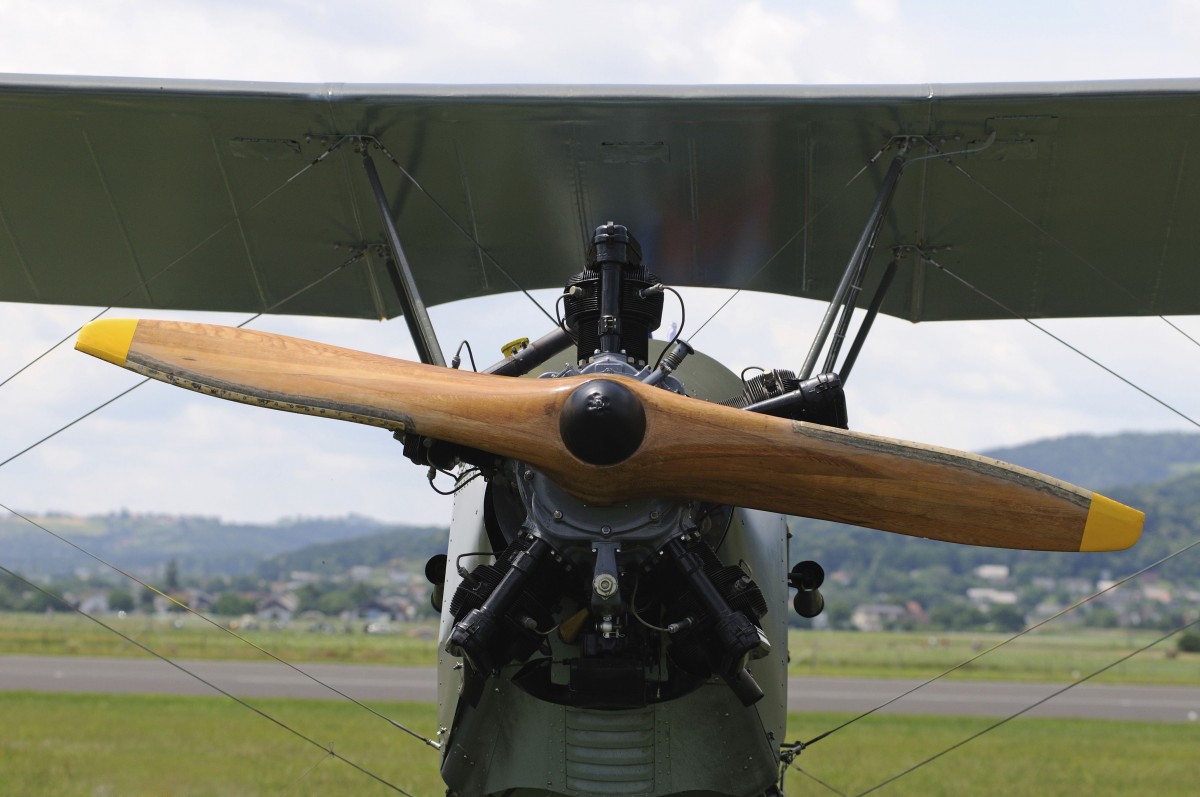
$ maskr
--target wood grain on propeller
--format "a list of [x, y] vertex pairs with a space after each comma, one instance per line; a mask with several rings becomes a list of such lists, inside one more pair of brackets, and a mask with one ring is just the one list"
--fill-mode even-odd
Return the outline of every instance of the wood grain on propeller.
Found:
[[[474, 447], [530, 464], [585, 502], [610, 503], [642, 496], [703, 500], [836, 521], [910, 535], [967, 544], [1039, 550], [1120, 550], [1136, 543], [1143, 523], [1142, 513], [1078, 487], [986, 457], [751, 413], [678, 395], [627, 378], [590, 376], [558, 379], [514, 379], [429, 366], [263, 332], [207, 325], [159, 321], [101, 320], [85, 326], [76, 344], [77, 349], [162, 381], [239, 402], [369, 424]], [[617, 464], [598, 466], [581, 461], [566, 448], [558, 427], [562, 408], [574, 391], [594, 380], [614, 380], [635, 394], [645, 411], [645, 438], [633, 454]]]

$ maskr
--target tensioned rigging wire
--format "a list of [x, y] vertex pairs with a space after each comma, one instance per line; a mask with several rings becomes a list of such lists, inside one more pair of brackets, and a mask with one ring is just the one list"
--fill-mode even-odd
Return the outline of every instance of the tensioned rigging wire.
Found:
[[[440, 746], [434, 741], [420, 735], [278, 657], [168, 596], [163, 596], [204, 620], [240, 639], [265, 654], [356, 704], [436, 749]], [[151, 378], [145, 378], [70, 422], [0, 462], [0, 467], [4, 466], [145, 384]], [[270, 311], [288, 302], [326, 280], [363, 257], [365, 251], [358, 251], [329, 272], [237, 325], [243, 327]], [[478, 242], [474, 240], [422, 186], [381, 146], [384, 152], [407, 177], [469, 238], [489, 260], [544, 313], [548, 314]], [[168, 271], [205, 243], [233, 223], [234, 219], [220, 226], [181, 256], [172, 261], [141, 284], [125, 292], [92, 319], [98, 318], [114, 305], [137, 290], [145, 287]], [[253, 210], [325, 158], [353, 136], [343, 136], [320, 155], [252, 205], [247, 210]], [[163, 593], [77, 545], [53, 533], [26, 517], [1, 504], [4, 508], [129, 578], [161, 595]], [[77, 329], [0, 383], [1, 387], [78, 333]], [[461, 489], [466, 483], [459, 483], [454, 490]]]
[[890, 705], [993, 652], [1015, 640], [1059, 618], [1110, 591], [1115, 589], [1199, 545], [1199, 538], [1186, 546], [1170, 554], [1092, 594], [984, 650], [935, 676], [901, 693], [881, 704], [852, 718], [800, 745], [800, 749], [804, 749], [842, 729]]
[[276, 655], [191, 607], [69, 539], [62, 536], [18, 511], [0, 502], [0, 507], [16, 517], [26, 522], [86, 555], [92, 559], [156, 594], [208, 624], [245, 643], [259, 652], [319, 685], [344, 698], [400, 730], [436, 749], [440, 749], [440, 744], [410, 729], [331, 685], [324, 682], [297, 666]]
[[1105, 371], [1122, 382], [1131, 387], [1194, 426], [1200, 428], [1200, 423], [1182, 411], [1117, 372], [1051, 332], [1049, 330], [1017, 312], [929, 256], [918, 251], [921, 259], [940, 270], [977, 294], [991, 302], [1016, 318], [1028, 324]]
[[[100, 410], [151, 381], [152, 377], [145, 377], [140, 381], [28, 446], [0, 462], [0, 469], [32, 450]], [[277, 302], [270, 307], [254, 314], [235, 326], [242, 328], [268, 312], [290, 301], [306, 291], [318, 285], [363, 257], [365, 253], [359, 250], [333, 269], [302, 288]]]
[[[196, 243], [145, 280], [140, 282], [109, 301], [106, 307], [90, 319], [94, 321], [137, 291], [144, 289], [168, 272], [222, 232], [237, 222], [237, 215], [215, 228]], [[294, 174], [239, 213], [244, 214], [253, 211], [314, 166], [322, 161], [350, 137], [344, 136]], [[79, 327], [4, 379], [0, 384], [1, 389], [19, 375], [63, 344], [73, 338], [83, 327]], [[278, 306], [284, 302], [277, 302], [270, 310]]]
[[794, 770], [814, 781], [828, 790], [842, 797], [850, 797], [846, 792], [841, 791], [827, 782], [800, 767], [793, 762], [789, 761], [782, 769], [780, 775], [780, 787], [779, 791], [781, 795], [786, 794], [783, 787], [784, 777], [789, 770]]
[[[1039, 627], [1181, 554], [1200, 544], [1200, 539], [1096, 593], [1057, 613], [928, 680], [865, 712], [797, 747], [800, 750], [938, 680]], [[1069, 349], [1195, 426], [1200, 427], [1200, 423], [1120, 374], [1091, 357], [1030, 319], [1023, 316], [952, 271], [923, 252], [916, 250], [922, 259], [1014, 317], [1024, 321]], [[1127, 655], [1088, 676], [1048, 696], [1008, 718], [929, 758], [910, 769], [874, 787], [864, 794], [879, 788], [979, 736], [1028, 711], [1076, 685], [1091, 678], [1147, 648], [1142, 648]], [[947, 157], [944, 159], [965, 176], [1092, 270], [1132, 298], [1132, 294], [1085, 259], [1072, 251], [1005, 200], [997, 195]], [[1158, 317], [1196, 344], [1196, 341], [1163, 316]], [[1187, 627], [1190, 623], [1173, 630], [1168, 636]]]
[[[1039, 233], [1101, 278], [1136, 302], [1138, 297], [1131, 291], [1111, 275], [1103, 271], [1085, 257], [1071, 248], [977, 178], [962, 167], [953, 157], [960, 153], [943, 153], [925, 136], [918, 137], [935, 153], [933, 157], [941, 159], [974, 185], [1032, 227]], [[1156, 316], [1181, 335], [1200, 348], [1200, 342], [1162, 315]]]
[[1190, 627], [1200, 624], [1200, 619], [1195, 619], [1178, 626], [1151, 642], [1100, 668], [1077, 680], [1070, 683], [1017, 712], [1002, 719], [941, 751], [894, 775], [864, 791], [858, 793], [857, 797], [863, 797], [903, 777], [948, 753], [1024, 714], [1075, 687], [1082, 684]]
[[887, 142], [821, 207], [814, 212], [797, 230], [780, 245], [770, 257], [742, 281], [743, 285], [734, 290], [699, 326], [693, 334], [689, 337], [689, 341], [693, 339], [735, 298], [746, 289], [747, 285], [769, 266], [779, 255], [810, 227], [813, 223], [843, 195], [848, 188], [862, 176], [872, 164], [876, 162], [892, 145], [896, 140], [895, 136]]
[[[438, 750], [438, 744], [395, 721], [257, 645], [180, 602], [75, 543], [57, 534], [0, 502], [0, 507], [130, 579], [151, 590], [212, 625], [241, 640], [257, 650], [364, 709]], [[1, 462], [0, 468], [103, 408], [111, 404], [150, 381], [151, 377], [146, 377], [125, 390]], [[360, 251], [355, 253], [333, 269], [302, 288], [277, 302], [264, 312], [268, 312], [323, 282], [363, 257], [364, 253]], [[256, 313], [237, 325], [240, 329], [260, 317], [262, 313]]]
[[453, 227], [475, 247], [477, 251], [493, 264], [510, 283], [533, 303], [535, 307], [553, 323], [557, 323], [553, 315], [524, 288], [479, 241], [476, 237], [454, 218], [441, 202], [430, 193], [399, 161], [387, 148], [383, 143], [373, 136], [358, 136], [361, 142], [371, 141], [419, 192], [423, 194]]
[[[1041, 626], [1067, 613], [1110, 590], [1200, 544], [1199, 539], [1143, 569], [1055, 614], [932, 678], [816, 737], [801, 746], [806, 747], [936, 681]], [[1200, 427], [1200, 423], [1125, 377], [1086, 354], [1028, 318], [1024, 317], [984, 291], [956, 274], [932, 258], [918, 251], [922, 259], [1018, 319], [1023, 320], [1066, 347], [1194, 425]]]
[[1, 565], [0, 571], [49, 597], [182, 672], [291, 733], [393, 790], [408, 797], [414, 797], [409, 792], [334, 751], [331, 746], [327, 747], [252, 704], [236, 696], [173, 660], [159, 653], [96, 617], [72, 605], [63, 597], [46, 589]]

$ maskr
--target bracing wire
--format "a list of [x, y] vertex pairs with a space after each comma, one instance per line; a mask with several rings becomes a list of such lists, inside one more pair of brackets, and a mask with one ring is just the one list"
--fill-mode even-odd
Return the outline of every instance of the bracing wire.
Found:
[[0, 469], [18, 458], [29, 452], [102, 409], [122, 398], [147, 383], [152, 378], [146, 377], [123, 391], [117, 394], [78, 417], [0, 462]]
[[325, 750], [325, 754], [314, 763], [309, 766], [286, 787], [288, 791], [292, 790], [312, 772], [326, 760], [331, 757], [331, 752], [334, 746], [330, 742], [329, 748]]
[[[60, 340], [36, 356], [0, 382], [0, 390], [11, 381], [65, 343], [75, 337], [82, 328], [82, 326], [69, 333]], [[106, 307], [89, 319], [89, 323], [98, 319], [112, 307]]]
[[98, 618], [72, 605], [61, 596], [0, 565], [0, 571], [34, 589], [118, 636], [137, 647], [262, 717], [288, 732], [357, 770], [383, 785], [407, 797], [414, 797], [410, 793], [357, 763], [334, 751], [332, 745], [328, 747], [243, 699], [236, 696], [175, 661], [159, 653], [114, 627], [107, 624]]
[[438, 211], [485, 258], [519, 291], [544, 315], [552, 322], [555, 322], [554, 316], [526, 289], [516, 279], [482, 244], [474, 234], [463, 226], [436, 197], [423, 186], [378, 139], [372, 136], [359, 136], [364, 143], [369, 141], [379, 148], [382, 153], [420, 193], [426, 197]]
[[[119, 295], [112, 298], [102, 310], [89, 320], [94, 321], [137, 291], [145, 289], [218, 235], [237, 222], [237, 216], [219, 225], [183, 253], [168, 263], [148, 278], [140, 282]], [[310, 162], [259, 199], [241, 211], [243, 215], [256, 209], [280, 191], [320, 162], [337, 149], [350, 137], [343, 136]], [[0, 389], [32, 366], [68, 341], [75, 337], [82, 327], [78, 327], [70, 333], [31, 360], [0, 382]], [[284, 302], [277, 302], [270, 310], [278, 306]]]
[[1164, 400], [1087, 354], [1029, 318], [1020, 314], [926, 254], [918, 252], [921, 259], [1011, 315], [1016, 319], [1023, 321], [1062, 345], [1090, 362], [1192, 425], [1200, 429], [1200, 422]]
[[1093, 600], [1160, 566], [1170, 560], [1200, 545], [1200, 538], [1175, 551], [1143, 568], [1120, 579], [1105, 588], [1079, 600], [1075, 603], [980, 652], [925, 681], [912, 687], [881, 704], [848, 720], [802, 744], [800, 748], [806, 748], [842, 729], [883, 709], [941, 679], [1037, 629], [1063, 616]]
[[[146, 377], [138, 382], [50, 433], [0, 462], [0, 469], [85, 419], [151, 381], [152, 377]], [[340, 271], [363, 257], [364, 253], [360, 251], [354, 254], [333, 269], [302, 288], [277, 302], [265, 310], [254, 314], [237, 325], [239, 329], [262, 317], [263, 313], [268, 312], [290, 301], [306, 291], [325, 281]]]
[[[249, 645], [258, 651], [351, 702], [435, 749], [440, 749], [438, 743], [417, 733], [366, 705], [252, 642], [138, 578], [0, 502], [0, 507], [126, 577], [172, 602], [181, 608]], [[152, 380], [147, 377], [6, 459], [0, 462], [0, 468], [127, 395]], [[268, 312], [323, 282], [363, 257], [364, 253], [360, 251], [355, 253], [331, 270], [297, 291], [279, 301], [263, 312]], [[254, 314], [237, 325], [240, 329], [262, 316], [262, 312]]]
[[749, 275], [742, 280], [742, 285], [733, 291], [698, 327], [688, 340], [696, 338], [702, 330], [740, 294], [747, 289], [747, 285], [772, 264], [795, 240], [806, 232], [810, 226], [844, 194], [846, 190], [862, 176], [872, 164], [876, 162], [892, 145], [896, 141], [895, 137], [890, 139], [847, 180], [828, 201], [809, 216], [799, 228], [790, 236], [760, 265]]
[[784, 776], [788, 770], [794, 769], [796, 771], [820, 785], [829, 791], [842, 797], [850, 797], [847, 793], [840, 790], [792, 762], [788, 762], [781, 770], [780, 785], [780, 795], [785, 794], [783, 786]]
[[1051, 693], [1029, 705], [902, 771], [859, 793], [855, 797], [863, 797], [897, 780], [980, 737], [1016, 718], [1021, 716], [1073, 688], [1082, 684], [1173, 636], [1178, 633], [1200, 623], [1200, 618], [1179, 625], [1151, 642], [1088, 674]]
[[344, 698], [400, 730], [436, 749], [440, 749], [440, 745], [435, 741], [421, 735], [331, 685], [324, 682], [297, 666], [285, 660], [186, 604], [67, 538], [62, 536], [31, 518], [0, 502], [0, 508], [19, 518], [121, 575], [147, 589], [178, 607], [217, 629], [248, 645], [257, 651], [315, 683]]
[[[920, 138], [934, 154], [930, 157], [940, 158], [966, 179], [1038, 232], [1096, 275], [1131, 299], [1137, 301], [1138, 297], [1124, 285], [1109, 274], [1103, 271], [1085, 257], [1071, 248], [1015, 206], [961, 166], [952, 156], [960, 153], [943, 153], [928, 138], [921, 136]], [[1195, 345], [1200, 346], [1200, 342], [1164, 316], [1160, 314], [1158, 318]]]

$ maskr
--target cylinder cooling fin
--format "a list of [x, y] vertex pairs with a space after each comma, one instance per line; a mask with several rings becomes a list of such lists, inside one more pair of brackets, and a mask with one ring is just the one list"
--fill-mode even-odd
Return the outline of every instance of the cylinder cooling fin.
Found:
[[[610, 222], [598, 227], [591, 243], [586, 268], [568, 280], [564, 289], [564, 322], [577, 339], [577, 360], [581, 362], [602, 351], [623, 352], [635, 362], [645, 363], [648, 358], [648, 339], [661, 323], [664, 301], [662, 293], [644, 293], [660, 279], [643, 265], [640, 244], [624, 226]], [[618, 342], [611, 348], [604, 346], [605, 335], [614, 335]]]
[[[644, 498], [603, 506], [585, 504], [532, 467], [509, 459], [489, 471], [483, 519], [494, 558], [457, 571], [462, 578], [448, 607], [453, 623], [446, 638], [445, 651], [464, 660], [470, 683], [500, 677], [540, 700], [581, 709], [626, 710], [666, 703], [690, 694], [715, 677], [724, 680], [742, 705], [751, 706], [764, 695], [747, 665], [771, 650], [760, 624], [768, 609], [761, 588], [738, 562], [726, 562], [716, 553], [731, 523], [733, 508], [694, 501]], [[637, 239], [623, 226], [609, 221], [595, 230], [584, 270], [569, 280], [564, 291], [565, 324], [578, 341], [578, 364], [543, 377], [603, 376], [578, 383], [561, 412], [559, 433], [570, 455], [602, 468], [631, 456], [647, 432], [642, 406], [615, 376], [636, 379], [666, 390], [684, 393], [685, 385], [672, 375], [692, 350], [685, 341], [673, 341], [655, 365], [647, 364], [650, 333], [660, 326], [665, 286], [645, 267]], [[772, 371], [743, 396], [743, 405], [787, 394], [801, 386], [795, 375]]]

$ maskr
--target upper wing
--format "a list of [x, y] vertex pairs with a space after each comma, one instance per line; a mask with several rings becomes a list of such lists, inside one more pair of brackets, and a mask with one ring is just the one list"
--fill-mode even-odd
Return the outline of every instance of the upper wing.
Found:
[[[880, 240], [880, 258], [894, 245], [919, 246], [1022, 316], [1081, 316], [1200, 312], [1200, 270], [1190, 266], [1200, 246], [1200, 181], [1190, 149], [1200, 113], [1200, 81], [954, 87], [386, 87], [6, 77], [0, 83], [0, 300], [375, 317], [400, 312], [375, 252], [328, 276], [361, 248], [383, 243], [382, 234], [352, 136], [370, 136], [394, 156], [401, 170], [375, 152], [422, 295], [429, 304], [515, 289], [555, 286], [580, 267], [592, 227], [608, 219], [628, 224], [641, 239], [649, 268], [672, 284], [736, 287], [827, 299], [841, 274], [890, 155], [868, 163], [894, 136], [916, 136], [908, 154], [965, 153], [910, 162]], [[907, 257], [883, 310], [913, 320], [1006, 317], [1006, 311], [966, 290], [916, 257]]]

